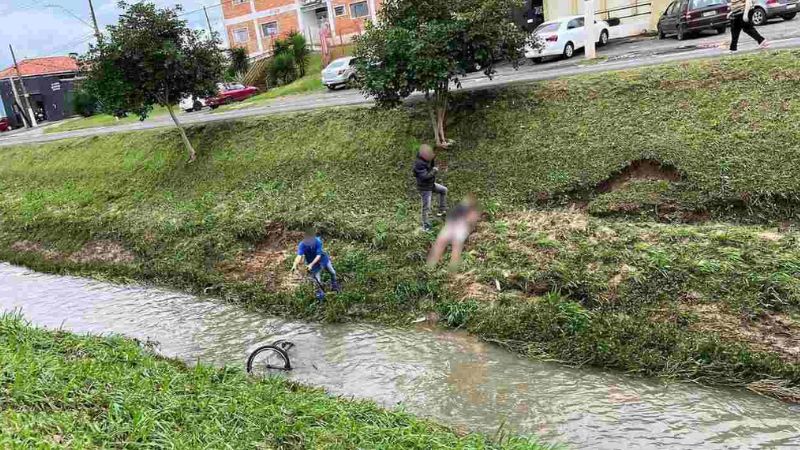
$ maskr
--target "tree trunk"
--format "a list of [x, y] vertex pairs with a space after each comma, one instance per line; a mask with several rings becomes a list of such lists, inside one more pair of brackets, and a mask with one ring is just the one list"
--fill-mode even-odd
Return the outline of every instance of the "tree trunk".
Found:
[[437, 139], [437, 145], [446, 149], [450, 144], [446, 137], [446, 120], [448, 105], [448, 98], [449, 94], [447, 82], [444, 82], [439, 88], [436, 93], [435, 109], [436, 111], [435, 116], [436, 120], [434, 126]]
[[187, 136], [184, 128], [178, 119], [173, 110], [173, 106], [168, 103], [166, 107], [168, 112], [179, 131], [184, 145], [189, 155], [189, 163], [196, 161], [196, 153], [192, 145]]

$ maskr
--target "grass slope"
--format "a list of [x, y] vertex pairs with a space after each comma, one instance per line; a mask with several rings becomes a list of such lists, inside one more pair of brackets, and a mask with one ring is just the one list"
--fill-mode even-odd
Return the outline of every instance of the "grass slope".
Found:
[[131, 447], [184, 448], [270, 448], [303, 449], [307, 448], [486, 449], [494, 448], [525, 449], [542, 448], [531, 441], [513, 438], [497, 445], [478, 435], [459, 436], [450, 430], [399, 412], [386, 411], [369, 402], [335, 399], [318, 390], [291, 383], [279, 378], [250, 380], [239, 370], [214, 368], [202, 365], [189, 368], [178, 362], [157, 357], [142, 349], [136, 342], [118, 337], [89, 337], [32, 328], [16, 317], [0, 315], [0, 448], [86, 448]]
[[[639, 373], [740, 385], [773, 378], [787, 388], [800, 384], [800, 237], [795, 229], [800, 203], [800, 179], [796, 176], [800, 150], [799, 53], [779, 52], [556, 80], [457, 98], [448, 133], [458, 144], [438, 157], [453, 198], [474, 191], [482, 201], [488, 216], [470, 243], [461, 276], [423, 267], [431, 237], [417, 234], [418, 199], [409, 170], [417, 144], [429, 138], [427, 111], [417, 107], [387, 111], [355, 108], [192, 126], [189, 136], [200, 150], [198, 162], [186, 165], [177, 133], [163, 130], [80, 139], [5, 149], [0, 158], [0, 258], [46, 270], [95, 273], [162, 282], [251, 303], [271, 313], [327, 320], [404, 321], [423, 312], [438, 311], [447, 324], [461, 326], [523, 352]], [[321, 226], [339, 272], [346, 277], [345, 293], [330, 296], [324, 307], [313, 304], [310, 286], [298, 283], [287, 274], [298, 231], [311, 222]], [[626, 169], [633, 161], [650, 161], [650, 175]]]

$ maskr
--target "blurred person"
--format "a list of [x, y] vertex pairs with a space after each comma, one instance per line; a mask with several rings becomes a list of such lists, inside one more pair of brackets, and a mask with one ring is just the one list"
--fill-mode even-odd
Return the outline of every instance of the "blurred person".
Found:
[[441, 231], [430, 252], [428, 258], [428, 265], [432, 267], [437, 265], [441, 259], [448, 245], [451, 245], [451, 258], [450, 265], [453, 269], [460, 263], [461, 257], [465, 243], [480, 218], [480, 213], [477, 207], [477, 203], [474, 197], [470, 196], [458, 204], [449, 214], [445, 226]]
[[303, 240], [298, 245], [297, 255], [292, 266], [292, 272], [296, 272], [301, 261], [305, 260], [308, 275], [316, 287], [316, 298], [320, 301], [324, 300], [325, 296], [325, 292], [324, 285], [322, 281], [322, 273], [323, 269], [328, 272], [331, 278], [331, 285], [333, 290], [338, 293], [341, 289], [338, 283], [335, 270], [333, 266], [329, 255], [324, 251], [322, 239], [318, 235], [316, 229], [310, 228], [304, 232]]
[[756, 29], [752, 22], [753, 7], [752, 0], [731, 0], [729, 18], [731, 22], [731, 37], [730, 52], [736, 52], [738, 49], [738, 43], [741, 32], [743, 31], [754, 39], [758, 43], [760, 48], [765, 48], [769, 46], [768, 42]]
[[441, 217], [445, 215], [447, 210], [447, 198], [448, 189], [443, 185], [436, 183], [436, 176], [439, 171], [435, 164], [435, 156], [431, 145], [423, 144], [420, 148], [413, 166], [413, 173], [416, 179], [417, 187], [421, 197], [422, 205], [421, 221], [423, 231], [430, 231], [431, 225], [429, 216], [431, 211], [431, 198], [434, 193], [438, 194], [439, 198], [438, 202], [439, 210], [436, 216]]

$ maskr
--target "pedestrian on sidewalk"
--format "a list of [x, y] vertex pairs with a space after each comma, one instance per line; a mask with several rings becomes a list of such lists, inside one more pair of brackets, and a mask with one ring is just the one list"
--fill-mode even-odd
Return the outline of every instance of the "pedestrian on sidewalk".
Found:
[[764, 48], [768, 47], [769, 43], [756, 29], [751, 20], [753, 12], [752, 0], [732, 0], [731, 3], [729, 16], [731, 23], [731, 38], [730, 51], [734, 52], [738, 50], [738, 43], [741, 32], [743, 31], [754, 39], [758, 43], [760, 48]]
[[423, 231], [430, 231], [431, 227], [430, 217], [432, 196], [434, 193], [439, 195], [438, 204], [439, 208], [438, 217], [442, 217], [446, 214], [447, 206], [446, 200], [448, 189], [443, 185], [436, 183], [436, 177], [438, 173], [438, 169], [435, 164], [435, 157], [433, 149], [430, 145], [424, 144], [421, 145], [415, 162], [413, 166], [413, 173], [416, 179], [417, 187], [420, 194], [422, 203], [421, 222]]
[[296, 272], [301, 261], [305, 258], [307, 273], [316, 288], [316, 298], [320, 301], [324, 300], [325, 296], [325, 291], [322, 279], [322, 273], [323, 269], [330, 274], [332, 289], [337, 293], [341, 291], [330, 257], [323, 249], [323, 243], [315, 228], [310, 228], [305, 231], [303, 239], [298, 246], [297, 254], [292, 267], [292, 272]]

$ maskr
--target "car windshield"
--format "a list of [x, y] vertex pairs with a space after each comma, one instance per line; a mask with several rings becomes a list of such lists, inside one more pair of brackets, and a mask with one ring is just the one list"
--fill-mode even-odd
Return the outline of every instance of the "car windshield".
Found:
[[341, 59], [333, 61], [329, 64], [328, 69], [334, 69], [342, 67], [344, 67], [350, 61], [347, 59]]
[[538, 33], [555, 32], [558, 30], [560, 24], [558, 23], [551, 23], [549, 24], [544, 24], [535, 29], [534, 33]]
[[229, 86], [229, 90], [236, 90], [245, 89], [245, 86], [239, 83], [231, 83]]
[[709, 7], [717, 6], [725, 4], [727, 0], [692, 0], [690, 4], [690, 9], [701, 9]]

